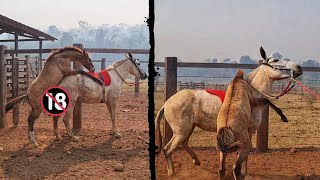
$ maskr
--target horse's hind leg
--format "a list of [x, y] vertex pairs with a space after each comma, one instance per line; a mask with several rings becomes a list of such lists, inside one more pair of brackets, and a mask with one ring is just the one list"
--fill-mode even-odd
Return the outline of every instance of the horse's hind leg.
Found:
[[176, 176], [176, 174], [173, 167], [172, 156], [173, 151], [178, 147], [183, 144], [183, 143], [186, 139], [186, 137], [182, 135], [173, 134], [173, 136], [166, 146], [164, 148], [164, 152], [167, 164], [168, 174], [169, 177], [174, 176]]
[[190, 133], [186, 139], [183, 144], [183, 146], [188, 153], [192, 158], [193, 159], [193, 163], [196, 165], [200, 165], [200, 162], [197, 156], [191, 148], [189, 147], [188, 142], [191, 135], [194, 129], [194, 127], [193, 127]]
[[116, 103], [116, 101], [107, 101], [106, 103], [108, 110], [109, 111], [112, 123], [112, 127], [113, 135], [115, 138], [121, 138], [121, 135], [117, 127], [115, 120]]
[[241, 167], [244, 162], [248, 157], [248, 155], [249, 151], [245, 150], [240, 150], [240, 152], [238, 154], [236, 162], [234, 166], [233, 167], [233, 175], [235, 180], [240, 180], [241, 176]]
[[54, 133], [56, 137], [56, 141], [57, 139], [58, 141], [62, 140], [62, 139], [58, 131], [58, 121], [60, 117], [61, 116], [55, 116], [53, 117], [54, 127]]
[[71, 136], [72, 140], [77, 141], [80, 139], [74, 135], [70, 126], [70, 125], [69, 121], [73, 113], [74, 107], [76, 102], [72, 102], [72, 103], [68, 110], [65, 114], [63, 120], [64, 123], [68, 134], [70, 138]]
[[220, 158], [219, 173], [220, 179], [224, 179], [226, 169], [225, 166], [225, 162], [227, 154], [220, 151]]
[[28, 130], [29, 140], [34, 144], [32, 145], [38, 146], [38, 145], [35, 139], [34, 132], [34, 125], [36, 120], [40, 115], [42, 111], [41, 107], [36, 109], [32, 108], [32, 110], [28, 118]]

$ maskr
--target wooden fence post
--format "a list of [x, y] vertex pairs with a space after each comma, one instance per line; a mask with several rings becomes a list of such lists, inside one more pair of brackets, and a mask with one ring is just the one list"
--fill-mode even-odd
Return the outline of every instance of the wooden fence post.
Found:
[[106, 67], [106, 58], [102, 58], [101, 65], [101, 71], [105, 69]]
[[[81, 130], [82, 124], [82, 104], [81, 104], [78, 99], [77, 101], [74, 108], [73, 115], [73, 131], [75, 132], [79, 132]], [[78, 70], [84, 69], [83, 68], [83, 66], [78, 62], [73, 62], [73, 69]], [[83, 48], [83, 45], [81, 44], [74, 44], [72, 45], [81, 49]]]
[[[177, 57], [166, 57], [165, 60], [165, 100], [169, 99], [169, 98], [177, 92]], [[171, 129], [167, 121], [165, 121], [164, 128], [164, 145], [166, 145], [170, 140], [173, 134]]]
[[[270, 106], [266, 107], [264, 111], [263, 110], [262, 121], [257, 131], [257, 136], [256, 147], [259, 152], [263, 152], [268, 150], [268, 141], [269, 123], [269, 107]], [[261, 62], [263, 61], [259, 61], [259, 64], [263, 63]]]
[[27, 90], [29, 88], [30, 82], [30, 55], [25, 55], [26, 59], [25, 64], [26, 62], [26, 79], [27, 77], [26, 81], [27, 85]]
[[[14, 58], [13, 60], [12, 58], [12, 67], [11, 71], [12, 73], [11, 77], [12, 81], [12, 98], [18, 97], [19, 95], [19, 60], [18, 58]], [[13, 122], [14, 126], [17, 126], [19, 122], [19, 105], [18, 105], [13, 108]]]
[[5, 109], [7, 90], [7, 85], [6, 66], [6, 56], [4, 52], [6, 50], [6, 46], [0, 45], [0, 129], [7, 127], [7, 125], [5, 115]]
[[134, 97], [139, 97], [139, 83], [140, 77], [137, 77], [136, 75], [135, 80], [135, 86]]

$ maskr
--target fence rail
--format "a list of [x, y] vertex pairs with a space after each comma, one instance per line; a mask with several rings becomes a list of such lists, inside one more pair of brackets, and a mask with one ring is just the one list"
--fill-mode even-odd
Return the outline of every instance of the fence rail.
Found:
[[[166, 94], [173, 94], [177, 91], [177, 86], [181, 85], [180, 89], [185, 87], [183, 86], [188, 86], [188, 83], [182, 82], [177, 82], [177, 78], [180, 76], [177, 76], [177, 67], [200, 68], [218, 68], [241, 69], [253, 69], [259, 66], [258, 64], [237, 64], [215, 63], [191, 63], [177, 62], [177, 57], [169, 57], [171, 58], [166, 58], [165, 62], [155, 62], [155, 67], [165, 67], [164, 82], [155, 82], [156, 91], [160, 84], [164, 84], [165, 99], [171, 97]], [[256, 140], [257, 140], [256, 146], [259, 151], [264, 151], [268, 149], [269, 124], [269, 110], [266, 110], [263, 116], [264, 117], [259, 128], [257, 132]], [[172, 134], [170, 126], [166, 122], [164, 125], [164, 137], [165, 145], [171, 138]], [[304, 72], [320, 72], [320, 67], [302, 67]], [[224, 85], [221, 89], [224, 89], [228, 86]], [[280, 85], [279, 89], [283, 87], [285, 85]], [[205, 85], [200, 88], [206, 88], [207, 86]], [[192, 88], [196, 88], [194, 85]], [[206, 83], [203, 82], [202, 85]], [[169, 82], [167, 82], [168, 80], [169, 78]]]

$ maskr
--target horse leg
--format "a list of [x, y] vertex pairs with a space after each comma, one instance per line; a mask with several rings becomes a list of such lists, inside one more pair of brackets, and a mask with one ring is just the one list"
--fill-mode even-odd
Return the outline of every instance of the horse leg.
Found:
[[166, 146], [164, 148], [164, 153], [167, 164], [168, 174], [169, 177], [176, 177], [176, 173], [175, 173], [172, 161], [172, 154], [174, 150], [178, 147], [183, 144], [183, 143], [186, 139], [186, 136], [181, 135], [173, 134], [173, 136]]
[[192, 158], [193, 159], [193, 163], [196, 165], [200, 165], [200, 162], [197, 156], [191, 148], [189, 147], [188, 142], [191, 135], [195, 127], [194, 125], [192, 129], [191, 130], [191, 131], [187, 137], [183, 144], [183, 146], [188, 153]]
[[35, 139], [34, 132], [34, 124], [36, 120], [40, 115], [42, 111], [42, 109], [40, 108], [32, 108], [32, 110], [30, 114], [29, 113], [28, 122], [28, 131], [29, 139], [33, 145], [37, 147], [38, 145]]
[[220, 158], [219, 173], [220, 179], [224, 179], [226, 169], [225, 166], [225, 162], [227, 154], [220, 151]]
[[248, 160], [248, 155], [249, 151], [247, 150], [240, 150], [240, 152], [238, 154], [236, 162], [234, 166], [233, 167], [233, 175], [235, 180], [240, 180], [241, 176], [241, 167], [243, 163], [247, 158]]
[[73, 113], [74, 108], [76, 101], [72, 102], [72, 103], [68, 110], [65, 114], [63, 120], [65, 127], [67, 131], [67, 133], [72, 140], [77, 141], [79, 140], [79, 138], [73, 134], [72, 129], [71, 129], [69, 121]]
[[115, 122], [115, 117], [116, 105], [116, 101], [107, 101], [106, 103], [108, 110], [109, 111], [112, 123], [112, 127], [113, 135], [115, 138], [121, 138], [121, 135], [119, 131]]
[[57, 142], [58, 141], [61, 141], [62, 139], [58, 131], [58, 121], [60, 117], [61, 116], [53, 116], [54, 126], [54, 133], [56, 137]]

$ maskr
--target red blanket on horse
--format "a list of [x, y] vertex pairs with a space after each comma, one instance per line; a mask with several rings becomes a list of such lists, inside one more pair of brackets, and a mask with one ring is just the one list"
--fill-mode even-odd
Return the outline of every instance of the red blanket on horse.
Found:
[[204, 89], [209, 93], [217, 96], [221, 99], [222, 103], [224, 102], [224, 98], [225, 98], [226, 91], [222, 90], [207, 89]]
[[109, 86], [111, 83], [111, 79], [107, 70], [104, 70], [97, 73], [98, 72], [89, 72], [87, 73], [94, 77], [102, 81], [103, 81], [105, 86]]

